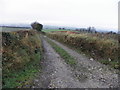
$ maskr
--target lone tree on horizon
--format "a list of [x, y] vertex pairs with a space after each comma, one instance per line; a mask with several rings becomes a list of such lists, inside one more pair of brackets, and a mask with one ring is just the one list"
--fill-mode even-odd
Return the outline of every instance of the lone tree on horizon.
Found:
[[43, 27], [43, 25], [37, 22], [33, 22], [31, 25], [32, 28], [38, 30], [36, 31], [41, 31]]

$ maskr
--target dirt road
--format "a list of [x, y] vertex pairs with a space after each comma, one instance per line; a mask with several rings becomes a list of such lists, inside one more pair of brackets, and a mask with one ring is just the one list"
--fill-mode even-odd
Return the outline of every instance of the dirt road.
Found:
[[90, 59], [83, 55], [78, 54], [78, 53], [71, 49], [63, 45], [56, 41], [52, 40], [55, 43], [59, 46], [63, 48], [65, 50], [72, 56], [76, 59], [77, 63], [77, 68], [74, 69], [72, 68], [64, 62], [64, 61], [60, 56], [60, 55], [55, 52], [55, 51], [48, 42], [43, 39], [44, 53], [44, 59], [42, 63], [42, 70], [41, 72], [34, 81], [34, 88], [101, 88], [118, 87], [118, 75], [116, 74], [116, 70], [109, 69], [108, 67], [99, 63], [94, 60], [90, 60]]

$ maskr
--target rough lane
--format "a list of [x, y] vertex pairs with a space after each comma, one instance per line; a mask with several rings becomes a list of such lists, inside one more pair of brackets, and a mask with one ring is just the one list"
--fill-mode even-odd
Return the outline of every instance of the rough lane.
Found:
[[102, 88], [117, 87], [118, 83], [118, 77], [116, 73], [108, 69], [103, 65], [93, 60], [94, 61], [91, 61], [86, 57], [82, 55], [81, 55], [65, 46], [56, 41], [52, 40], [54, 42], [58, 45], [64, 49], [71, 55], [76, 58], [77, 62], [78, 62], [77, 67], [76, 69], [71, 68], [70, 66], [66, 64], [62, 58], [58, 55], [50, 45], [50, 44], [43, 39], [44, 53], [44, 59], [42, 63], [42, 70], [40, 74], [34, 81], [34, 88]]
[[66, 65], [66, 63], [64, 63], [64, 61], [54, 50], [44, 39], [43, 42], [43, 43], [45, 51], [44, 56], [43, 69], [40, 75], [40, 76], [37, 77], [35, 81], [34, 79], [34, 88], [41, 88], [39, 87], [46, 88], [78, 88], [83, 87], [85, 86], [78, 81], [80, 80], [78, 80], [72, 76], [72, 72], [69, 66]]
[[78, 69], [74, 70], [74, 74], [76, 74], [80, 77], [82, 77], [81, 74], [82, 72], [82, 74], [87, 76], [87, 81], [86, 79], [84, 83], [85, 87], [97, 88], [96, 87], [102, 88], [117, 87], [118, 87], [118, 74], [116, 74], [118, 71], [114, 69], [109, 68], [109, 67], [102, 64], [94, 60], [91, 60], [87, 57], [83, 55], [79, 54], [75, 51], [58, 42], [49, 38], [47, 38], [51, 40], [59, 46], [65, 50], [72, 56], [77, 60], [77, 68]]

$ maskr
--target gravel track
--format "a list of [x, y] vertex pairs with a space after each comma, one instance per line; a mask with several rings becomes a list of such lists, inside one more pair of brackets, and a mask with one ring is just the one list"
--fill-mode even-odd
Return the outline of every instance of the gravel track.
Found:
[[64, 61], [60, 56], [60, 55], [55, 52], [55, 51], [51, 46], [44, 38], [48, 38], [46, 37], [42, 38], [44, 50], [44, 60], [42, 60], [42, 70], [40, 74], [38, 75], [34, 81], [34, 88], [114, 88], [118, 87], [118, 74], [116, 74], [117, 71], [106, 66], [100, 63], [95, 61], [95, 60], [90, 59], [83, 55], [79, 54], [73, 50], [54, 40], [51, 40], [59, 46], [63, 48], [65, 50], [72, 56], [76, 59], [77, 63], [76, 68], [72, 68], [64, 62]]

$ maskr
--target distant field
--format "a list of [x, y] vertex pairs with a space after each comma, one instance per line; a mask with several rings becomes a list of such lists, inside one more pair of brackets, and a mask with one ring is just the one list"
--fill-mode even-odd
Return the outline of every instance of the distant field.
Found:
[[118, 40], [118, 34], [111, 34], [99, 33], [101, 32], [96, 33], [92, 32], [94, 33], [89, 32], [85, 32], [72, 30], [63, 29], [65, 30], [61, 29], [62, 30], [56, 29], [44, 29], [41, 31], [46, 32], [58, 32], [56, 31], [60, 32], [59, 31], [65, 32], [63, 31], [71, 31], [72, 33], [81, 34], [87, 34], [91, 36], [94, 36], [105, 39], [109, 39]]
[[56, 29], [43, 29], [45, 30], [41, 30], [45, 32], [57, 31], [68, 31], [70, 30], [66, 30], [60, 29], [62, 30]]
[[0, 32], [8, 32], [15, 31], [24, 30], [28, 30], [30, 29], [23, 28], [19, 28], [15, 27], [17, 28], [13, 27], [0, 27]]
[[61, 31], [72, 31], [80, 33], [78, 32], [80, 31], [70, 30], [65, 29], [67, 30], [63, 29], [65, 30], [61, 29], [62, 30], [56, 29], [46, 29], [41, 31], [48, 32]]

